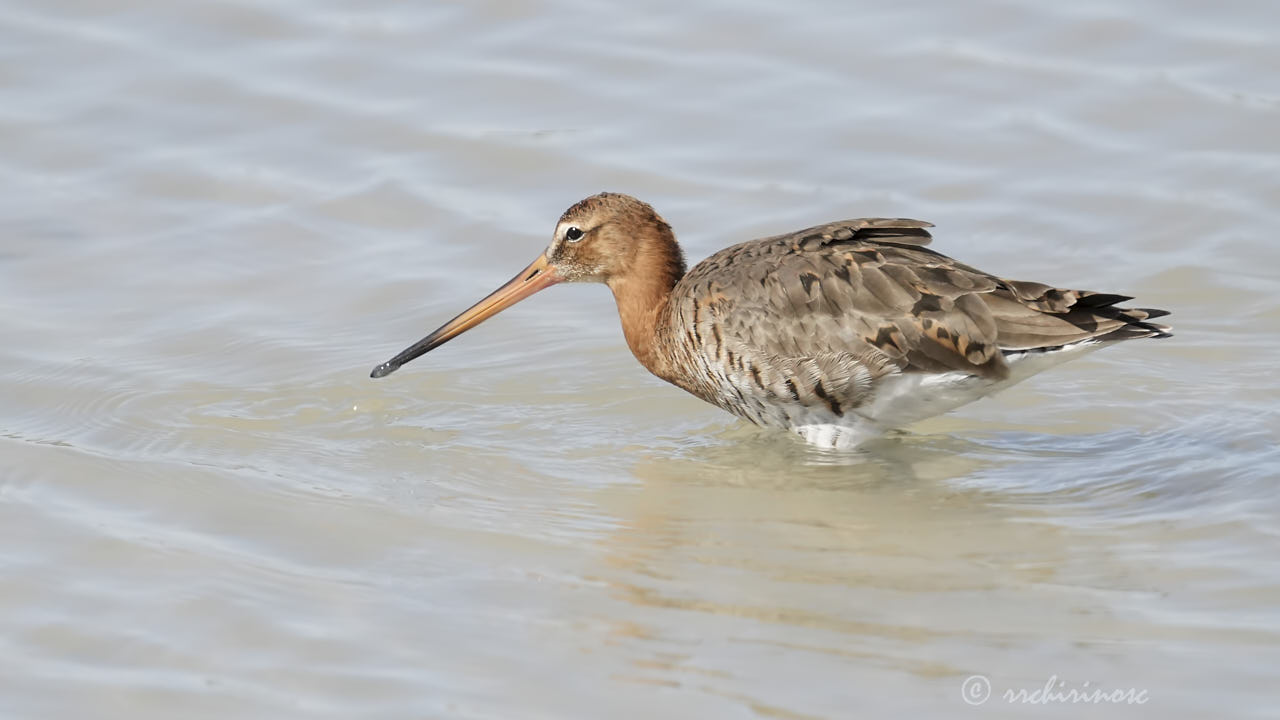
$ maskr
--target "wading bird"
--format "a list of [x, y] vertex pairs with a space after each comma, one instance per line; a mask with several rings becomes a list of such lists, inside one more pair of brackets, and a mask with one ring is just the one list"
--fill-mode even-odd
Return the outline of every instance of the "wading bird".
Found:
[[870, 218], [840, 221], [735, 245], [720, 251], [688, 270], [671, 228], [651, 206], [625, 194], [602, 193], [577, 202], [560, 217], [548, 248], [507, 284], [371, 372], [381, 378], [522, 299], [560, 282], [600, 282], [613, 291], [626, 341], [637, 360], [652, 373], [706, 401], [759, 425], [788, 429], [816, 446], [843, 449], [886, 430], [937, 415], [1012, 385], [1048, 367], [1122, 340], [1170, 337], [1170, 327], [1149, 321], [1168, 314], [1163, 310], [1118, 307], [1128, 296], [1057, 288], [1033, 282], [1007, 280], [970, 267], [928, 248], [931, 224], [917, 220]]

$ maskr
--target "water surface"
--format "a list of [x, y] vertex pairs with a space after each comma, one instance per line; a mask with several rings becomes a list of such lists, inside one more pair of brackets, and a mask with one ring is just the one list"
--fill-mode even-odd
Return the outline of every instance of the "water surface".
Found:
[[[843, 3], [464, 3], [52, 1], [0, 5], [0, 547], [0, 713], [10, 718], [440, 717], [461, 718], [994, 716], [1271, 717], [1280, 667], [1280, 458], [1275, 367], [1280, 357], [1280, 86], [1280, 10], [1272, 2], [1048, 4], [1019, 1], [846, 7]], [[603, 188], [649, 200], [674, 225], [692, 260], [739, 240], [863, 214], [932, 220], [938, 250], [1005, 276], [1139, 296], [1143, 305], [1172, 309], [1177, 338], [1108, 349], [845, 458], [811, 452], [786, 436], [757, 431], [647, 375], [626, 351], [607, 289], [556, 287], [378, 383], [367, 371], [506, 279], [542, 249], [564, 207]], [[1057, 680], [1065, 687], [1145, 690], [1146, 705], [1009, 704], [1001, 694]], [[960, 689], [975, 674], [989, 679], [993, 696], [972, 712]]]

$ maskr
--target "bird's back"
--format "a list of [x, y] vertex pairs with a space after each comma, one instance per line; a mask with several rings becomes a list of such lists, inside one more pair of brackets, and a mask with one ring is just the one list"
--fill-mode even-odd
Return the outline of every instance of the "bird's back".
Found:
[[[739, 244], [717, 252], [690, 270], [671, 292], [663, 333], [672, 362], [685, 367], [673, 381], [694, 394], [760, 424], [793, 427], [816, 420], [896, 425], [945, 411], [1026, 376], [1030, 357], [1075, 350], [1124, 339], [1168, 336], [1168, 328], [1147, 321], [1168, 313], [1158, 310], [1117, 307], [1127, 296], [1062, 289], [1034, 282], [1010, 281], [978, 270], [928, 248], [930, 223], [907, 219], [853, 219]], [[945, 399], [904, 413], [892, 410], [920, 404], [921, 386], [958, 384], [968, 388]]]

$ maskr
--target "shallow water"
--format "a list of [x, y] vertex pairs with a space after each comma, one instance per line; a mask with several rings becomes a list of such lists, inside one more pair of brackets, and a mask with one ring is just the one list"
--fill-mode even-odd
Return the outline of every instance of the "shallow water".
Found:
[[[1141, 690], [1146, 704], [1089, 706], [1094, 717], [1272, 717], [1280, 668], [1280, 457], [1275, 366], [1280, 356], [1280, 85], [1280, 6], [1264, 2], [1035, 3], [1022, 0], [849, 8], [839, 3], [468, 3], [52, 1], [0, 5], [0, 499], [0, 715], [34, 717], [759, 717], [944, 716], [969, 712], [961, 684], [981, 674], [993, 690], [983, 714], [1076, 718], [1086, 709], [1066, 701], [1009, 702], [1006, 690]], [[506, 279], [540, 251], [565, 206], [603, 188], [650, 200], [676, 228], [691, 259], [747, 238], [857, 215], [915, 216], [936, 223], [937, 249], [1008, 277], [1138, 295], [1142, 305], [1172, 309], [1177, 338], [1108, 349], [847, 457], [809, 451], [788, 437], [757, 431], [647, 375], [626, 352], [607, 289], [563, 286], [529, 301], [381, 382], [367, 371]]]

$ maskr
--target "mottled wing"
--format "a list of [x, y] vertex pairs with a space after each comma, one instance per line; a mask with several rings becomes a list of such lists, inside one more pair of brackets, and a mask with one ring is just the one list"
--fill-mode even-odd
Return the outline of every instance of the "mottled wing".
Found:
[[738, 380], [745, 379], [770, 396], [807, 406], [827, 406], [838, 415], [866, 400], [876, 378], [892, 372], [962, 372], [997, 380], [1009, 373], [1004, 351], [1057, 346], [1118, 331], [1155, 315], [1151, 312], [1110, 307], [1125, 297], [1055, 289], [1041, 284], [1004, 281], [928, 249], [930, 224], [909, 219], [860, 219], [839, 222], [726, 248], [693, 268], [674, 290], [673, 299], [679, 327], [691, 328], [690, 344], [701, 349], [700, 361]]
[[[868, 399], [877, 378], [910, 366], [911, 339], [920, 334], [918, 326], [906, 321], [912, 306], [894, 271], [880, 271], [872, 240], [891, 240], [904, 251], [921, 250], [930, 240], [927, 223], [911, 220], [864, 219], [833, 223], [786, 235], [754, 241], [727, 248], [695, 266], [675, 288], [672, 295], [675, 325], [688, 331], [687, 345], [693, 349], [692, 362], [702, 365], [695, 377], [725, 380], [687, 388], [704, 398], [738, 412], [758, 396], [761, 405], [826, 407], [838, 416]], [[752, 390], [737, 398], [716, 397], [725, 388]]]

